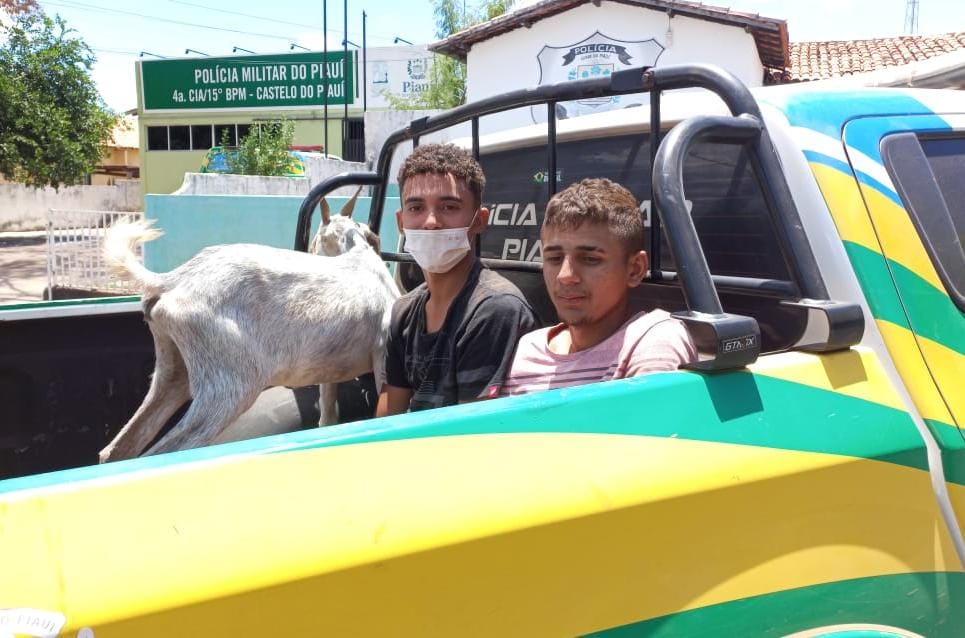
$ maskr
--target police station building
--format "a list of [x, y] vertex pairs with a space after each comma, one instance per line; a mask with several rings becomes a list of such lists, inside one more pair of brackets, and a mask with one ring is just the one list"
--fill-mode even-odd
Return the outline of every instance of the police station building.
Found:
[[[517, 10], [475, 26], [429, 46], [429, 50], [466, 61], [468, 78], [467, 94], [470, 101], [521, 88], [601, 75], [636, 66], [663, 66], [685, 63], [712, 63], [728, 69], [749, 86], [761, 86], [773, 72], [783, 72], [789, 63], [786, 21], [685, 1], [645, 0], [517, 0]], [[623, 96], [562, 104], [556, 113], [562, 118], [628, 107], [648, 99], [644, 96]], [[545, 121], [545, 113], [513, 113], [488, 123], [495, 128]]]

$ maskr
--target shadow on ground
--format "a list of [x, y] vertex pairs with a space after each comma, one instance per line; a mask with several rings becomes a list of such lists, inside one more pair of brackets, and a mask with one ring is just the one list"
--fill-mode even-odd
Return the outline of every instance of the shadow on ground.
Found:
[[17, 238], [0, 238], [0, 304], [4, 304], [42, 300], [44, 291], [47, 284], [46, 247], [45, 238]]

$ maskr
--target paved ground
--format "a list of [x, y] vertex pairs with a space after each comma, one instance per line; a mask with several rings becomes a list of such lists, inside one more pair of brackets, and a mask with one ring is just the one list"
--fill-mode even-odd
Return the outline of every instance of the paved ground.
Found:
[[38, 233], [0, 233], [0, 304], [18, 303], [41, 300], [47, 283], [46, 260], [46, 242], [44, 232]]

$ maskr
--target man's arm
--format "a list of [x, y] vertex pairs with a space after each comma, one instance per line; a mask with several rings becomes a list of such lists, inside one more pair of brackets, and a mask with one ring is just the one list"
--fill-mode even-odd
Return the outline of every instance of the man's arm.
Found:
[[502, 294], [488, 299], [477, 309], [457, 347], [456, 380], [459, 387], [457, 400], [461, 403], [496, 398], [508, 373], [519, 338], [534, 328], [537, 322], [531, 308], [517, 296]]
[[403, 325], [410, 314], [411, 304], [402, 304], [405, 298], [396, 301], [392, 310], [386, 347], [384, 371], [384, 377], [377, 403], [375, 417], [381, 417], [408, 412], [413, 393], [407, 373], [405, 360], [406, 344], [403, 335]]
[[677, 370], [682, 365], [696, 360], [697, 355], [695, 346], [685, 326], [681, 321], [668, 318], [658, 323], [648, 330], [635, 346], [627, 366], [626, 377], [638, 376], [654, 372]]
[[403, 413], [408, 410], [411, 397], [413, 393], [411, 389], [407, 388], [402, 388], [385, 384], [379, 396], [376, 412], [376, 417], [380, 417]]

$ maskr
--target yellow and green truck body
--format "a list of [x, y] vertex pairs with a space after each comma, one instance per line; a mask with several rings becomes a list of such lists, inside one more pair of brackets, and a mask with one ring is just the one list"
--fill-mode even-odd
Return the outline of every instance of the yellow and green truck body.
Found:
[[[98, 466], [90, 466], [0, 480], [0, 636], [125, 636], [720, 636], [953, 637], [965, 635], [965, 437], [962, 432], [965, 319], [955, 287], [962, 283], [923, 227], [884, 141], [901, 133], [938, 145], [944, 165], [931, 167], [934, 192], [943, 193], [941, 173], [965, 143], [965, 96], [956, 93], [885, 89], [825, 89], [815, 86], [755, 90], [754, 95], [830, 299], [858, 307], [864, 323], [859, 342], [836, 348], [766, 347], [749, 364], [729, 369], [691, 369], [419, 412]], [[965, 201], [944, 198], [953, 224], [962, 229]], [[665, 128], [681, 120], [664, 107]], [[958, 155], [959, 178], [965, 183], [965, 155]]]

